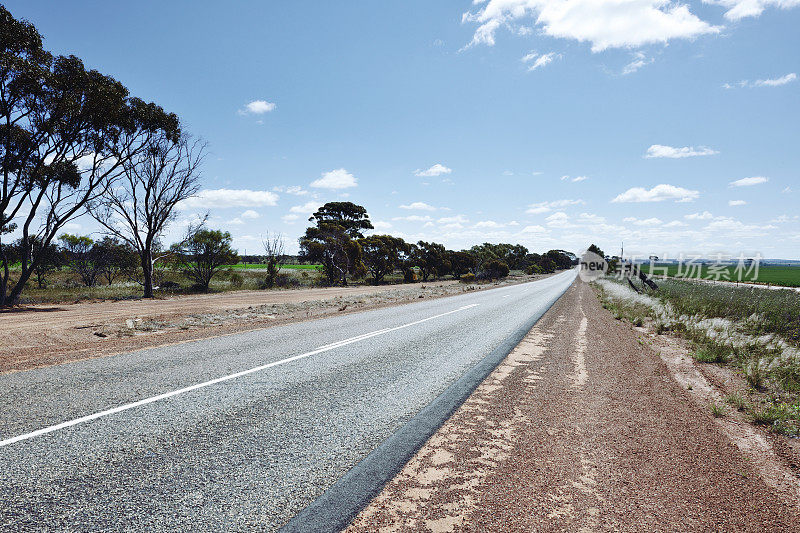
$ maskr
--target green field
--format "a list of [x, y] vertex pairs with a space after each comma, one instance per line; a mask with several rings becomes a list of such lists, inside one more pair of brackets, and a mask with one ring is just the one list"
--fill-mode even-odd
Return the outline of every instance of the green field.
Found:
[[[222, 268], [230, 268], [236, 270], [264, 270], [267, 268], [267, 264], [241, 264], [229, 265]], [[321, 265], [301, 264], [285, 264], [280, 266], [282, 269], [305, 270], [319, 270], [323, 267]]]
[[[689, 266], [672, 264], [668, 265], [662, 265], [656, 264], [653, 270], [656, 276], [662, 276], [666, 268], [666, 276], [678, 278], [699, 279], [726, 281], [737, 281], [793, 287], [800, 287], [800, 267], [796, 266], [772, 265], [760, 265], [758, 270], [745, 268], [737, 269], [736, 265], [715, 266], [706, 264]], [[646, 273], [650, 273], [651, 269], [650, 265], [642, 265], [642, 270]]]

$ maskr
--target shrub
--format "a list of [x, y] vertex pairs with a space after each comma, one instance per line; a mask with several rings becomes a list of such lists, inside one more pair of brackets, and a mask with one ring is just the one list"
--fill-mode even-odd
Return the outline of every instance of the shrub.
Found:
[[471, 273], [468, 273], [461, 276], [460, 281], [462, 283], [474, 283], [476, 278], [475, 279], [475, 275]]
[[744, 374], [747, 381], [754, 389], [759, 390], [764, 389], [764, 383], [766, 378], [764, 369], [757, 359], [747, 364], [743, 368]]
[[525, 273], [529, 275], [540, 274], [542, 273], [542, 270], [539, 265], [535, 264], [531, 264], [525, 269]]
[[725, 348], [717, 345], [709, 345], [711, 344], [700, 347], [695, 353], [694, 357], [698, 362], [707, 363], [722, 363], [727, 360]]
[[236, 289], [240, 289], [244, 283], [244, 279], [242, 275], [236, 272], [232, 272], [230, 275], [229, 282], [231, 287]]
[[300, 280], [290, 274], [284, 273], [279, 273], [275, 278], [275, 286], [282, 288], [296, 288], [302, 286]]
[[509, 268], [507, 264], [501, 261], [497, 260], [492, 260], [487, 263], [484, 267], [485, 276], [489, 279], [499, 279], [508, 276], [509, 272]]

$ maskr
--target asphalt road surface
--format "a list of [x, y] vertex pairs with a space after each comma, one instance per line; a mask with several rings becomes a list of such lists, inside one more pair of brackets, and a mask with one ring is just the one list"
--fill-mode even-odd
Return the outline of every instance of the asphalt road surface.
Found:
[[378, 447], [411, 426], [416, 417], [494, 353], [506, 351], [510, 339], [518, 338], [561, 296], [575, 278], [574, 270], [535, 282], [371, 311], [300, 323], [0, 376], [0, 529], [49, 528], [74, 530], [181, 529], [276, 530], [316, 499]]

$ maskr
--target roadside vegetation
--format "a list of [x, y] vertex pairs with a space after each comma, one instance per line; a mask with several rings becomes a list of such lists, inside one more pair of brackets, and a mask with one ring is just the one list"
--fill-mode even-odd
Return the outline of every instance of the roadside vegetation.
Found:
[[[749, 387], [727, 397], [727, 403], [735, 409], [746, 412], [755, 423], [769, 426], [772, 431], [791, 436], [800, 436], [800, 294], [791, 290], [769, 290], [745, 286], [716, 285], [670, 279], [658, 281], [658, 290], [639, 294], [617, 279], [598, 279], [603, 305], [617, 317], [641, 325], [649, 325], [659, 334], [675, 334], [691, 342], [693, 355], [698, 362], [723, 365], [735, 370], [746, 380]], [[724, 416], [725, 410], [718, 406], [713, 409], [715, 416]]]

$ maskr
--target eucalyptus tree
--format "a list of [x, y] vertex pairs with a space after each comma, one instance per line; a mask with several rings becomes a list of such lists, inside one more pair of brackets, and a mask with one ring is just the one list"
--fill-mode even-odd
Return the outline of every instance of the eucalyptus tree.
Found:
[[[178, 140], [180, 130], [177, 115], [165, 113], [161, 107], [130, 96], [128, 90], [118, 81], [95, 70], [87, 70], [80, 59], [74, 56], [55, 56], [43, 49], [41, 36], [33, 25], [26, 21], [16, 19], [0, 4], [0, 170], [0, 261], [3, 267], [0, 276], [0, 306], [12, 305], [19, 297], [26, 283], [42, 261], [46, 250], [69, 221], [85, 213], [87, 206], [107, 194], [124, 171], [126, 164], [146, 147], [153, 136], [163, 134], [173, 140]], [[21, 246], [18, 276], [11, 282], [8, 246], [1, 241], [6, 234], [19, 234]]]
[[199, 189], [200, 174], [199, 170], [205, 151], [205, 144], [184, 135], [174, 139], [164, 131], [151, 137], [143, 150], [139, 150], [126, 159], [121, 179], [105, 194], [90, 205], [90, 211], [95, 219], [104, 227], [107, 233], [123, 241], [136, 250], [139, 256], [143, 277], [143, 298], [153, 298], [153, 272], [155, 263], [169, 255], [169, 251], [157, 252], [159, 240], [168, 226], [175, 218], [178, 204], [194, 195]]

